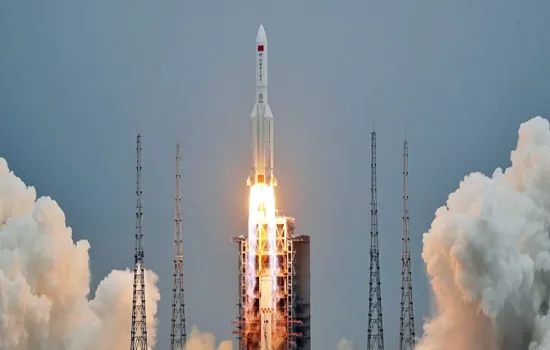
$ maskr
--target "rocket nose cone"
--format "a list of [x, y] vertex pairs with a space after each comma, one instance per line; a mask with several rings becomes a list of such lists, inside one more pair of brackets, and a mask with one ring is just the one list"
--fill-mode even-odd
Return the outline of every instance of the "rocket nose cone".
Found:
[[260, 26], [257, 33], [256, 42], [259, 43], [264, 43], [264, 45], [267, 41], [266, 34], [263, 25], [260, 25]]

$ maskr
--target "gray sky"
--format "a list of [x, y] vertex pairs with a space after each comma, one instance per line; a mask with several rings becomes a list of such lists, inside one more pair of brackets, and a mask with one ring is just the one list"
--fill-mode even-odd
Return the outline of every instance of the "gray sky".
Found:
[[275, 118], [276, 174], [280, 183], [277, 194], [278, 207], [297, 219], [298, 231], [312, 236], [312, 347], [330, 350], [342, 336], [354, 340], [358, 347], [365, 347], [368, 305], [368, 266], [370, 191], [370, 133], [375, 116], [378, 139], [380, 243], [385, 334], [387, 349], [397, 348], [400, 297], [401, 151], [405, 125], [410, 142], [410, 200], [415, 312], [418, 333], [429, 310], [429, 291], [421, 255], [421, 236], [429, 227], [435, 211], [470, 170], [491, 173], [495, 167], [509, 165], [509, 152], [515, 145], [519, 123], [536, 115], [550, 115], [550, 51], [546, 34], [550, 31], [550, 3], [543, 1], [324, 1], [240, 2], [216, 1], [86, 1], [0, 1], [0, 154], [26, 183], [36, 185], [39, 195], [50, 195], [62, 205], [76, 238], [90, 240], [93, 287], [113, 269], [132, 266], [135, 207], [135, 123], [139, 118], [143, 135], [145, 251], [146, 265], [160, 275], [161, 300], [159, 314], [158, 349], [168, 347], [171, 295], [174, 177], [174, 144], [182, 143], [186, 302], [188, 331], [193, 323], [223, 339], [232, 338], [230, 321], [236, 316], [237, 248], [229, 239], [246, 231], [249, 117], [254, 99], [254, 45], [258, 24], [265, 25], [270, 47], [270, 102]]

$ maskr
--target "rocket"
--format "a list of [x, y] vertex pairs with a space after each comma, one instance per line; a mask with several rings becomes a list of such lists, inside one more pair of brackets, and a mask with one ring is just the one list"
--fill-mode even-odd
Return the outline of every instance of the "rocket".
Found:
[[251, 115], [251, 144], [252, 166], [251, 172], [247, 182], [247, 186], [253, 186], [257, 184], [265, 184], [271, 186], [276, 186], [277, 182], [274, 176], [273, 171], [274, 160], [273, 115], [268, 102], [268, 47], [266, 34], [263, 25], [260, 25], [256, 38], [256, 98]]

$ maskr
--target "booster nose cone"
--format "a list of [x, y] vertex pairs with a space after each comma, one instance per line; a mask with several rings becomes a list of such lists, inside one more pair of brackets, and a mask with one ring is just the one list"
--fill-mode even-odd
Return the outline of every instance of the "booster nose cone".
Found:
[[260, 44], [260, 43], [264, 44], [267, 43], [267, 40], [265, 31], [263, 25], [260, 25], [259, 29], [258, 30], [256, 39], [256, 43]]

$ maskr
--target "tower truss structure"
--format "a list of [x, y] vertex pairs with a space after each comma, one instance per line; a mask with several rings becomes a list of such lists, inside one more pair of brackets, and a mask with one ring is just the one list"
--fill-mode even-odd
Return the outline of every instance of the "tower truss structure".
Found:
[[174, 258], [172, 310], [170, 344], [170, 350], [183, 350], [186, 342], [186, 325], [185, 314], [184, 291], [183, 266], [183, 245], [182, 222], [182, 208], [181, 185], [180, 160], [181, 160], [180, 151], [180, 145], [176, 144], [176, 184], [175, 207], [175, 222], [174, 245]]
[[[310, 287], [309, 283], [310, 267], [310, 253], [309, 249], [310, 237], [306, 235], [295, 236], [295, 219], [277, 214], [276, 225], [277, 269], [277, 284], [279, 293], [276, 314], [274, 350], [283, 350], [300, 349], [311, 350], [310, 311]], [[255, 350], [260, 348], [261, 341], [259, 299], [259, 276], [256, 277], [256, 284], [253, 302], [248, 301], [249, 296], [247, 292], [248, 284], [247, 268], [249, 256], [249, 246], [248, 237], [242, 235], [233, 238], [233, 242], [237, 243], [239, 248], [239, 287], [238, 318], [233, 322], [236, 326], [235, 335], [236, 333], [240, 350]], [[256, 259], [262, 254], [261, 247], [257, 248]], [[248, 309], [247, 305], [253, 305], [252, 309]]]
[[370, 243], [370, 265], [369, 288], [369, 302], [368, 325], [368, 329], [367, 350], [384, 350], [383, 324], [382, 303], [381, 291], [378, 231], [377, 188], [377, 179], [376, 175], [377, 171], [376, 156], [376, 132], [373, 130], [371, 134], [371, 220]]
[[135, 254], [132, 313], [131, 336], [130, 350], [148, 350], [147, 341], [146, 302], [145, 297], [144, 264], [144, 251], [142, 241], [143, 236], [142, 227], [142, 218], [143, 214], [142, 201], [142, 186], [141, 182], [142, 160], [141, 136], [138, 132], [137, 139], [137, 164], [136, 168], [137, 172], [137, 186], [136, 193], [137, 197], [136, 212]]
[[403, 205], [402, 228], [402, 239], [401, 272], [401, 305], [400, 328], [400, 337], [399, 350], [413, 350], [415, 346], [415, 338], [414, 315], [412, 287], [412, 278], [411, 265], [410, 246], [409, 223], [408, 200], [408, 141], [405, 139], [403, 149]]

